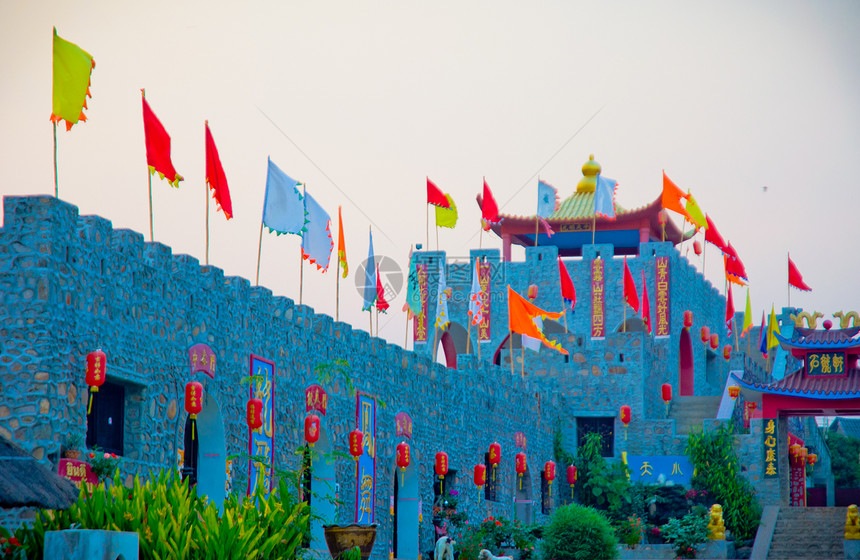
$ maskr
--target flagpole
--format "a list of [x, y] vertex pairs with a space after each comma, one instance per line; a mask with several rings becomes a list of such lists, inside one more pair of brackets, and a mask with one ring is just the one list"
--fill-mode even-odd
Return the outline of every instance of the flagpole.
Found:
[[204, 196], [206, 201], [205, 205], [206, 213], [205, 223], [206, 227], [205, 244], [205, 262], [208, 267], [209, 263], [209, 203], [208, 188], [204, 179]]
[[404, 336], [404, 347], [403, 345], [404, 350], [407, 350], [408, 342], [409, 320], [409, 313], [407, 310], [407, 319], [405, 323], [406, 326]]
[[623, 313], [622, 332], [626, 333], [626, 306], [627, 308], [626, 295], [623, 307]]
[[467, 341], [467, 346], [466, 353], [469, 354], [471, 349], [471, 331], [472, 321], [470, 316], [468, 320]]
[[54, 168], [55, 190], [55, 198], [58, 198], [58, 177], [57, 154], [57, 123], [58, 122], [54, 121], [53, 126], [53, 132], [54, 154]]
[[[377, 306], [376, 311], [376, 331], [378, 337], [378, 326], [379, 310]], [[378, 301], [377, 299], [377, 303], [378, 305]]]
[[439, 328], [434, 325], [434, 341], [432, 355], [433, 362], [435, 362], [437, 357], [438, 332]]
[[538, 245], [539, 226], [539, 222], [540, 216], [536, 215], [535, 239], [535, 245], [533, 246], [537, 247]]
[[338, 255], [336, 274], [336, 321], [339, 321], [339, 291], [340, 269], [340, 258]]
[[262, 242], [263, 232], [263, 228], [264, 226], [262, 221], [261, 221], [259, 241], [258, 250], [258, 254], [256, 274], [256, 281], [254, 285], [259, 286], [260, 262]]
[[513, 348], [512, 337], [513, 333], [509, 328], [509, 349], [510, 355], [511, 373], [513, 376], [514, 372], [514, 361]]
[[521, 342], [521, 378], [525, 379], [524, 378], [524, 361], [525, 357], [524, 348], [525, 348], [523, 344]]
[[[788, 302], [788, 306], [789, 308], [791, 307], [790, 300], [790, 281], [788, 282], [787, 283]], [[787, 253], [787, 257], [790, 261], [790, 253]]]
[[425, 215], [426, 221], [425, 219], [426, 227], [426, 243], [427, 249], [429, 252], [429, 204], [428, 202], [425, 206], [425, 211], [426, 209]]
[[372, 338], [373, 335], [373, 328], [372, 311], [372, 307], [370, 307], [369, 309], [368, 307], [369, 317], [369, 333]]
[[436, 239], [436, 250], [439, 251], [439, 228], [438, 223], [435, 227]]
[[300, 288], [299, 301], [299, 305], [302, 305], [303, 297], [303, 264], [304, 260], [301, 247], [300, 248]]
[[151, 242], [154, 241], [153, 226], [153, 220], [152, 199], [151, 178], [151, 174], [147, 168], [148, 176], [149, 203], [150, 230]]
[[733, 330], [735, 341], [735, 351], [738, 352], [739, 350], [739, 345], [737, 329], [737, 325], [734, 316], [733, 316], [731, 320], [733, 325]]

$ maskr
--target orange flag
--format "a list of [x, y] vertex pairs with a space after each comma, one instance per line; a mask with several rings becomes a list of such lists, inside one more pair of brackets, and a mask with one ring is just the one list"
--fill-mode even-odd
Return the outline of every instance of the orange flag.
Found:
[[346, 278], [348, 274], [348, 267], [345, 246], [345, 240], [341, 212], [341, 208], [339, 205], [338, 212], [339, 227], [338, 250], [338, 259], [343, 270], [342, 277]]
[[548, 312], [534, 305], [517, 293], [508, 285], [509, 321], [509, 327], [510, 331], [541, 340], [545, 345], [562, 353], [568, 355], [567, 351], [563, 349], [557, 341], [552, 341], [548, 340], [534, 322], [533, 319], [537, 317], [554, 319], [558, 319], [564, 314], [561, 312]]
[[208, 119], [205, 123], [205, 143], [206, 165], [206, 180], [219, 207], [224, 213], [227, 220], [232, 219], [232, 205], [227, 181], [212, 135], [208, 126]]
[[666, 175], [664, 170], [663, 178], [662, 206], [666, 209], [674, 211], [684, 216], [690, 223], [695, 223], [689, 214], [681, 204], [681, 199], [688, 199], [689, 195], [685, 193], [670, 180]]
[[171, 161], [170, 152], [170, 137], [161, 123], [152, 111], [145, 98], [142, 96], [144, 126], [147, 161], [151, 174], [157, 172], [161, 178], [166, 178], [169, 184], [178, 188], [178, 182], [185, 179], [177, 173]]

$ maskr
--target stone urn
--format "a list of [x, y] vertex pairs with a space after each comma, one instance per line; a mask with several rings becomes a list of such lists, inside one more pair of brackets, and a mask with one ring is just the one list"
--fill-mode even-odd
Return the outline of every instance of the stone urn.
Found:
[[343, 552], [352, 548], [358, 546], [361, 552], [361, 556], [362, 560], [367, 560], [371, 553], [375, 541], [377, 528], [376, 524], [365, 525], [353, 524], [346, 525], [324, 525], [323, 527], [326, 544], [333, 559], [337, 559]]

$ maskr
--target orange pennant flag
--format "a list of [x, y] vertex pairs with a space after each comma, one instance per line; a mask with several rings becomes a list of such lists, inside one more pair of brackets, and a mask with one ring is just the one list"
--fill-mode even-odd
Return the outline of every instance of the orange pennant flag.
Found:
[[540, 340], [547, 346], [568, 356], [568, 352], [556, 341], [548, 340], [534, 322], [533, 319], [537, 317], [555, 319], [560, 319], [564, 312], [548, 312], [532, 304], [508, 286], [509, 320], [509, 330], [514, 332]]
[[681, 199], [688, 199], [689, 195], [685, 193], [668, 178], [664, 170], [663, 176], [662, 206], [666, 209], [674, 211], [684, 216], [690, 223], [695, 223], [691, 216], [681, 204]]

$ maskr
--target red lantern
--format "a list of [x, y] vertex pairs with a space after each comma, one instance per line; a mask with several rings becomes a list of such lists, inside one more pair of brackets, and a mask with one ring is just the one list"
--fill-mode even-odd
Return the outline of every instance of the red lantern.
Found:
[[805, 446], [800, 449], [800, 457], [801, 463], [805, 463], [808, 455], [808, 450]]
[[530, 284], [532, 285], [529, 285], [527, 294], [529, 299], [534, 299], [537, 297], [538, 293], [538, 286], [534, 284]]
[[817, 454], [808, 454], [807, 457], [807, 461], [810, 466], [814, 465], [817, 461]]
[[694, 253], [698, 256], [699, 255], [701, 255], [702, 251], [702, 246], [700, 241], [696, 240], [693, 244]]
[[444, 479], [445, 476], [448, 472], [448, 455], [444, 452], [441, 451], [436, 453], [435, 457], [435, 461], [434, 470], [436, 474], [440, 479]]
[[200, 413], [202, 409], [202, 397], [203, 387], [201, 383], [194, 381], [187, 383], [185, 389], [185, 409], [190, 415], [191, 419], [196, 419], [196, 415]]
[[90, 392], [98, 392], [100, 386], [105, 382], [106, 368], [106, 355], [102, 350], [98, 350], [91, 352], [87, 355], [86, 380], [86, 384], [90, 387]]
[[710, 331], [708, 327], [707, 326], [703, 326], [700, 331], [701, 336], [701, 340], [703, 343], [707, 343], [709, 341], [710, 337]]
[[571, 490], [571, 500], [574, 496], [574, 486], [577, 480], [577, 469], [575, 465], [569, 465], [567, 468], [567, 482], [570, 486]]
[[719, 337], [718, 333], [712, 333], [710, 337], [710, 345], [713, 350], [716, 350], [719, 345]]
[[311, 448], [319, 440], [320, 432], [320, 418], [315, 414], [310, 414], [306, 416], [304, 423], [304, 434], [305, 440]]
[[363, 433], [356, 428], [349, 433], [349, 453], [357, 462], [363, 451]]
[[665, 210], [660, 210], [658, 213], [658, 223], [662, 225], [666, 224], [668, 220], [668, 218], [667, 214]]
[[667, 406], [672, 399], [672, 387], [670, 383], [665, 383], [661, 385], [662, 398]]
[[522, 477], [526, 471], [527, 465], [527, 458], [525, 453], [521, 452], [516, 454], [515, 459], [515, 470], [518, 476], [519, 480], [519, 484], [520, 490], [522, 487]]
[[732, 352], [732, 348], [731, 344], [725, 344], [723, 348], [723, 356], [726, 361], [729, 361], [731, 357]]
[[740, 391], [740, 387], [738, 386], [730, 386], [728, 389], [729, 396], [731, 397], [733, 401], [739, 396]]
[[545, 463], [544, 471], [545, 479], [551, 484], [554, 480], [556, 475], [555, 471], [556, 467], [556, 463], [550, 460]]
[[486, 466], [482, 464], [477, 464], [474, 468], [473, 478], [474, 484], [480, 488], [486, 483]]
[[261, 427], [263, 423], [262, 418], [263, 403], [261, 399], [253, 398], [247, 402], [247, 415], [246, 420], [248, 425], [251, 430], [255, 430]]
[[625, 437], [625, 441], [627, 438], [627, 430], [628, 426], [631, 421], [632, 417], [631, 407], [628, 405], [623, 405], [620, 410], [621, 421], [624, 425], [625, 433], [624, 431]]
[[402, 440], [396, 447], [396, 465], [403, 471], [409, 466], [410, 462], [410, 448], [408, 443]]
[[683, 314], [683, 323], [685, 328], [689, 328], [692, 327], [693, 323], [693, 312], [690, 310], [685, 310]]
[[496, 466], [500, 463], [501, 459], [501, 448], [499, 443], [495, 442], [489, 446], [488, 457], [488, 461], [491, 466], [492, 470], [492, 480], [495, 481], [495, 474]]

